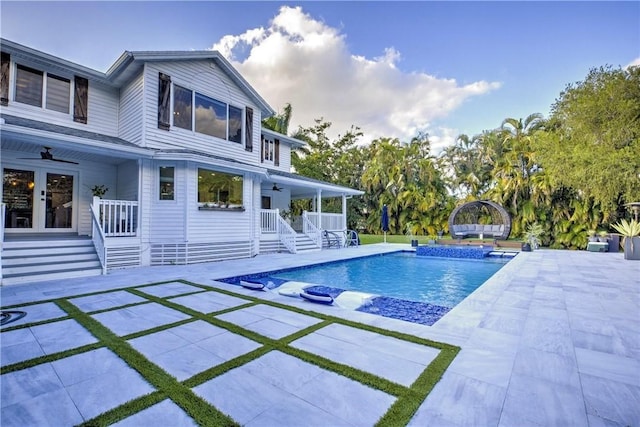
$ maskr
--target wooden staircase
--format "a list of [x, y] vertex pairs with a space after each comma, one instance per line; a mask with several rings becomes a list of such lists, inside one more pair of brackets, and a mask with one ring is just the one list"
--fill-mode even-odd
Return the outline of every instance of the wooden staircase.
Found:
[[102, 275], [102, 268], [91, 239], [82, 237], [64, 238], [47, 237], [42, 239], [4, 240], [2, 248], [2, 285], [6, 285], [69, 278]]

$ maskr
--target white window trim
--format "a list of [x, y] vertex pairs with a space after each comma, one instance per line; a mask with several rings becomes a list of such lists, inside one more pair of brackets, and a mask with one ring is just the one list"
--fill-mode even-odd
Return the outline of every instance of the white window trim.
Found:
[[[246, 108], [232, 103], [221, 100], [218, 97], [209, 95], [195, 89], [192, 85], [184, 84], [180, 81], [176, 81], [172, 78], [171, 84], [170, 105], [171, 110], [170, 119], [170, 130], [187, 133], [195, 136], [197, 135], [206, 138], [212, 138], [239, 146], [244, 149], [245, 141], [245, 132]], [[207, 98], [226, 104], [226, 138], [222, 138], [195, 131], [195, 113], [196, 93]], [[174, 125], [175, 106], [174, 103], [175, 87], [176, 85], [191, 91], [191, 130], [185, 129]], [[241, 142], [236, 142], [229, 139], [229, 106], [233, 106], [241, 111]]]
[[[44, 111], [50, 114], [58, 115], [61, 117], [69, 117], [73, 118], [73, 98], [75, 91], [75, 78], [49, 72], [39, 68], [23, 63], [16, 62], [11, 59], [10, 66], [10, 81], [13, 83], [9, 85], [9, 94], [8, 94], [10, 101], [16, 104], [19, 104], [21, 108], [25, 108], [40, 112]], [[37, 106], [21, 102], [16, 100], [17, 90], [17, 76], [18, 66], [21, 66], [42, 72], [42, 97], [40, 101], [41, 105]], [[69, 112], [66, 113], [51, 109], [46, 108], [47, 92], [47, 78], [49, 74], [56, 77], [69, 80], [69, 99], [68, 106]]]
[[[159, 203], [164, 205], [169, 204], [178, 204], [178, 188], [177, 184], [178, 180], [178, 166], [174, 163], [162, 163], [160, 164], [156, 164], [154, 175], [155, 182], [154, 187], [154, 197], [153, 199], [155, 203]], [[171, 200], [166, 200], [160, 199], [160, 169], [164, 167], [172, 167], [174, 170], [174, 198]]]

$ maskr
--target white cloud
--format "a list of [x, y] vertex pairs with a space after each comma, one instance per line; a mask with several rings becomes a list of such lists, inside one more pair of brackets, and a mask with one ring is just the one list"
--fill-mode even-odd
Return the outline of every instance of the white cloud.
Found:
[[454, 79], [442, 79], [420, 72], [405, 73], [396, 67], [402, 56], [394, 47], [385, 47], [381, 56], [372, 59], [350, 53], [343, 34], [337, 28], [333, 28], [303, 12], [302, 8], [283, 6], [268, 28], [255, 28], [237, 36], [228, 35], [213, 45], [212, 49], [220, 51], [276, 110], [291, 102], [293, 110], [290, 132], [300, 126], [312, 126], [315, 119], [322, 118], [332, 123], [331, 138], [344, 133], [353, 125], [358, 126], [365, 133], [364, 142], [380, 137], [395, 137], [407, 142], [420, 131], [430, 133], [432, 141], [441, 147], [454, 141], [448, 129], [430, 129], [430, 122], [444, 117], [457, 108], [468, 98], [487, 93], [500, 87], [500, 83], [480, 81], [460, 86]]
[[625, 68], [625, 69], [630, 67], [633, 66], [640, 66], [640, 57], [639, 57], [635, 59], [628, 64], [627, 65]]

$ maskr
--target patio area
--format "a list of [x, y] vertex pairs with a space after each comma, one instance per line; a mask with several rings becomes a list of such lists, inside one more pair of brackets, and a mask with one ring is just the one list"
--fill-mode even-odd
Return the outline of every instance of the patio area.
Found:
[[[431, 327], [330, 306], [323, 306], [271, 293], [252, 291], [214, 281], [221, 278], [405, 249], [408, 245], [381, 244], [303, 254], [273, 254], [247, 259], [186, 266], [154, 267], [115, 271], [105, 276], [1, 287], [0, 294], [2, 308], [26, 305], [27, 316], [2, 327], [0, 343], [2, 425], [76, 425], [91, 420], [123, 426], [188, 425], [223, 425], [232, 421], [248, 426], [296, 425], [367, 426], [404, 419], [397, 414], [412, 408], [409, 396], [430, 393], [405, 420], [409, 426], [554, 426], [640, 426], [640, 262], [625, 261], [622, 254], [542, 250], [518, 255], [476, 291]], [[424, 381], [436, 374], [446, 353], [456, 355], [432, 391]]]

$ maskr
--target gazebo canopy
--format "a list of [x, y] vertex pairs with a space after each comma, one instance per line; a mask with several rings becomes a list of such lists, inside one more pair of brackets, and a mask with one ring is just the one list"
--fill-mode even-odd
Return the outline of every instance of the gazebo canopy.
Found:
[[510, 233], [511, 227], [511, 220], [509, 215], [505, 209], [500, 205], [494, 202], [487, 200], [479, 200], [465, 203], [458, 206], [453, 210], [449, 218], [449, 230], [454, 238], [454, 225], [501, 225], [499, 235], [494, 234], [494, 238], [507, 239]]

